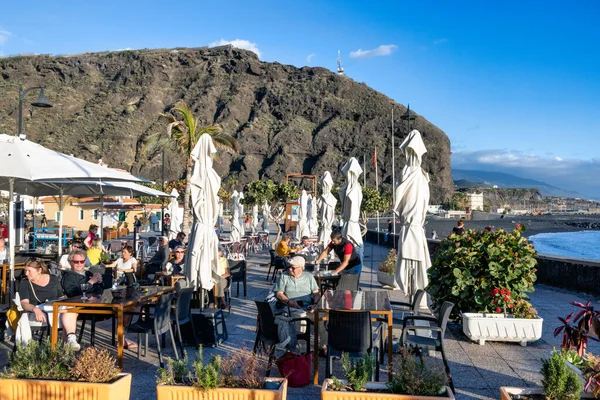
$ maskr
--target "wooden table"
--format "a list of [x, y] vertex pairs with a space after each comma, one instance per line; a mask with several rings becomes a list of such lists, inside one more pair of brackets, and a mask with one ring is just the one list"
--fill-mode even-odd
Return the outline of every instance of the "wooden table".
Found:
[[[148, 292], [136, 291], [130, 288], [131, 294], [122, 299], [114, 299], [111, 289], [105, 289], [102, 294], [89, 296], [89, 300], [83, 300], [78, 296], [54, 302], [53, 305], [51, 342], [53, 347], [56, 345], [58, 337], [58, 319], [59, 313], [71, 313], [101, 315], [114, 315], [117, 319], [117, 356], [119, 368], [123, 371], [123, 356], [124, 326], [123, 319], [125, 311], [133, 309], [143, 305], [157, 301], [161, 295], [175, 290], [175, 287], [161, 286], [148, 286]], [[59, 306], [64, 308], [59, 310]]]
[[[7, 286], [8, 273], [10, 270], [10, 264], [0, 264], [1, 272], [1, 299], [2, 303], [6, 302]], [[19, 263], [21, 264], [15, 264], [15, 271], [18, 269], [24, 269], [24, 263]]]
[[[320, 315], [323, 314], [322, 320], [326, 320], [329, 310], [366, 310], [370, 311], [372, 315], [387, 316], [388, 356], [388, 377], [391, 378], [392, 342], [393, 315], [388, 292], [384, 290], [364, 291], [350, 291], [346, 290], [334, 291], [328, 290], [322, 297], [317, 307], [314, 311], [314, 341], [313, 364], [313, 382], [316, 386], [318, 383], [319, 342], [318, 344], [319, 332], [319, 325]], [[373, 322], [378, 318], [372, 318]]]

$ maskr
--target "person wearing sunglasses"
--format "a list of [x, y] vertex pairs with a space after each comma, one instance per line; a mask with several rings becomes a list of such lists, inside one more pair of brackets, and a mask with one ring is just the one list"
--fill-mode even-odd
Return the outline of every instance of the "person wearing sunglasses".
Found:
[[290, 258], [289, 263], [288, 271], [281, 274], [276, 283], [274, 289], [277, 299], [282, 303], [294, 309], [312, 309], [318, 302], [320, 298], [319, 288], [312, 274], [304, 271], [305, 263], [305, 259], [300, 256]]
[[182, 246], [178, 246], [173, 250], [174, 257], [169, 261], [167, 263], [162, 271], [154, 273], [154, 279], [160, 281], [162, 286], [166, 281], [162, 278], [169, 276], [185, 276], [185, 255], [186, 249]]

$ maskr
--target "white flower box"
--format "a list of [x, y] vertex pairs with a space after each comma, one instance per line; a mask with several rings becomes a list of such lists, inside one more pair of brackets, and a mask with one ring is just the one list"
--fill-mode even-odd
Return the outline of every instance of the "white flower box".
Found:
[[494, 341], [519, 342], [522, 346], [526, 346], [527, 342], [539, 340], [542, 335], [543, 318], [532, 318], [534, 319], [516, 318], [509, 313], [505, 318], [504, 314], [470, 313], [463, 313], [463, 331], [471, 340], [479, 342], [480, 345], [484, 345], [486, 341]]
[[380, 271], [377, 271], [377, 278], [379, 283], [383, 286], [387, 287], [392, 288], [395, 290], [399, 289], [399, 287], [395, 279], [395, 275]]

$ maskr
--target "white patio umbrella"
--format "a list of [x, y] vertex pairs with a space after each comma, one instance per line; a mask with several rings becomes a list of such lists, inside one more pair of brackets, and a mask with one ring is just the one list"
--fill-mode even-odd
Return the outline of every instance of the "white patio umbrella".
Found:
[[218, 212], [217, 225], [219, 229], [220, 232], [222, 232], [223, 228], [223, 201], [220, 197], [219, 199], [219, 207]]
[[363, 196], [361, 187], [359, 181], [359, 177], [363, 172], [358, 161], [352, 156], [342, 168], [342, 173], [346, 175], [347, 181], [340, 189], [339, 196], [342, 203], [342, 217], [343, 221], [342, 230], [342, 235], [352, 242], [356, 247], [362, 258], [362, 253], [363, 243], [361, 231], [359, 223], [361, 205]]
[[308, 236], [313, 237], [318, 235], [318, 220], [317, 216], [318, 212], [318, 205], [317, 207], [318, 198], [313, 198], [310, 194], [308, 197], [307, 215], [308, 225], [310, 235]]
[[[0, 134], [0, 183], [0, 190], [9, 190], [9, 214], [12, 221], [14, 213], [14, 201], [15, 185], [23, 183], [26, 187], [28, 181], [30, 185], [39, 184], [39, 181], [63, 180], [68, 181], [115, 181], [146, 182], [150, 181], [139, 178], [125, 172], [118, 171], [49, 149], [28, 140], [4, 134]], [[9, 253], [11, 276], [11, 281], [14, 281], [14, 252], [15, 234], [14, 223], [9, 223]], [[65, 187], [78, 184], [69, 184], [57, 185], [59, 195], [62, 200]], [[60, 245], [62, 233], [59, 228], [59, 255], [61, 251]], [[62, 211], [59, 215], [59, 223], [62, 227]]]
[[308, 224], [307, 216], [308, 208], [308, 196], [305, 190], [302, 190], [301, 195], [298, 201], [299, 205], [298, 210], [298, 221], [296, 227], [296, 237], [299, 241], [303, 236], [311, 237], [310, 232]]
[[256, 235], [256, 234], [258, 230], [258, 204], [254, 204], [252, 208], [252, 221], [251, 223], [252, 235]]
[[332, 230], [332, 226], [335, 219], [335, 211], [337, 200], [335, 196], [330, 192], [333, 186], [333, 182], [331, 174], [329, 171], [325, 171], [321, 179], [322, 193], [320, 200], [320, 212], [322, 228], [319, 237], [319, 242], [326, 246], [330, 241], [330, 237]]
[[263, 217], [262, 226], [262, 231], [268, 233], [269, 231], [269, 221], [270, 207], [267, 201], [266, 200], [262, 206], [262, 219]]
[[240, 225], [242, 228], [242, 235], [243, 237], [245, 233], [244, 224], [244, 204], [240, 201], [244, 199], [244, 195], [243, 192], [240, 192], [239, 195], [239, 200], [240, 200], [238, 204], [239, 210], [239, 219]]
[[[429, 176], [421, 167], [422, 156], [427, 151], [418, 130], [412, 130], [400, 146], [400, 150], [405, 154], [407, 162], [402, 172], [401, 184], [395, 189], [396, 200], [393, 211], [400, 217], [401, 226], [399, 236], [395, 278], [400, 287], [411, 299], [417, 289], [424, 289], [428, 284], [427, 270], [431, 264], [424, 227], [425, 218], [430, 195], [429, 186]], [[426, 308], [426, 299], [424, 299], [421, 306]]]
[[168, 206], [167, 211], [170, 215], [171, 220], [169, 228], [168, 237], [169, 240], [175, 239], [179, 231], [179, 227], [182, 223], [179, 212], [179, 204], [178, 200], [179, 194], [177, 190], [174, 187], [171, 192], [171, 196], [173, 197]]
[[240, 209], [239, 205], [240, 195], [235, 189], [232, 195], [233, 213], [231, 221], [231, 232], [230, 237], [232, 242], [239, 242], [243, 234], [243, 229], [240, 223]]
[[218, 277], [218, 238], [214, 228], [218, 215], [218, 198], [217, 194], [221, 184], [221, 179], [213, 168], [213, 157], [217, 151], [209, 134], [203, 134], [199, 139], [191, 154], [195, 162], [193, 172], [190, 179], [192, 207], [194, 219], [191, 231], [187, 254], [188, 264], [186, 270], [186, 274], [191, 286], [195, 288], [201, 287], [207, 290], [212, 289]]

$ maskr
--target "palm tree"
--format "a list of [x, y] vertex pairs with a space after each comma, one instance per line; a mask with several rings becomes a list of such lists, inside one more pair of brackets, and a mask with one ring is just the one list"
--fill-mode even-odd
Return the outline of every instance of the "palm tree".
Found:
[[228, 134], [222, 132], [221, 128], [218, 124], [213, 124], [204, 126], [200, 125], [199, 118], [195, 118], [192, 111], [185, 102], [180, 102], [166, 114], [161, 114], [161, 117], [165, 118], [169, 121], [167, 128], [166, 135], [163, 133], [154, 134], [148, 138], [145, 148], [146, 153], [151, 154], [155, 154], [159, 150], [170, 148], [177, 152], [186, 155], [186, 183], [184, 199], [184, 212], [182, 224], [182, 229], [184, 233], [189, 234], [190, 204], [190, 179], [194, 163], [191, 154], [194, 147], [202, 134], [210, 134], [216, 149], [233, 153], [237, 151], [237, 143], [235, 139]]

